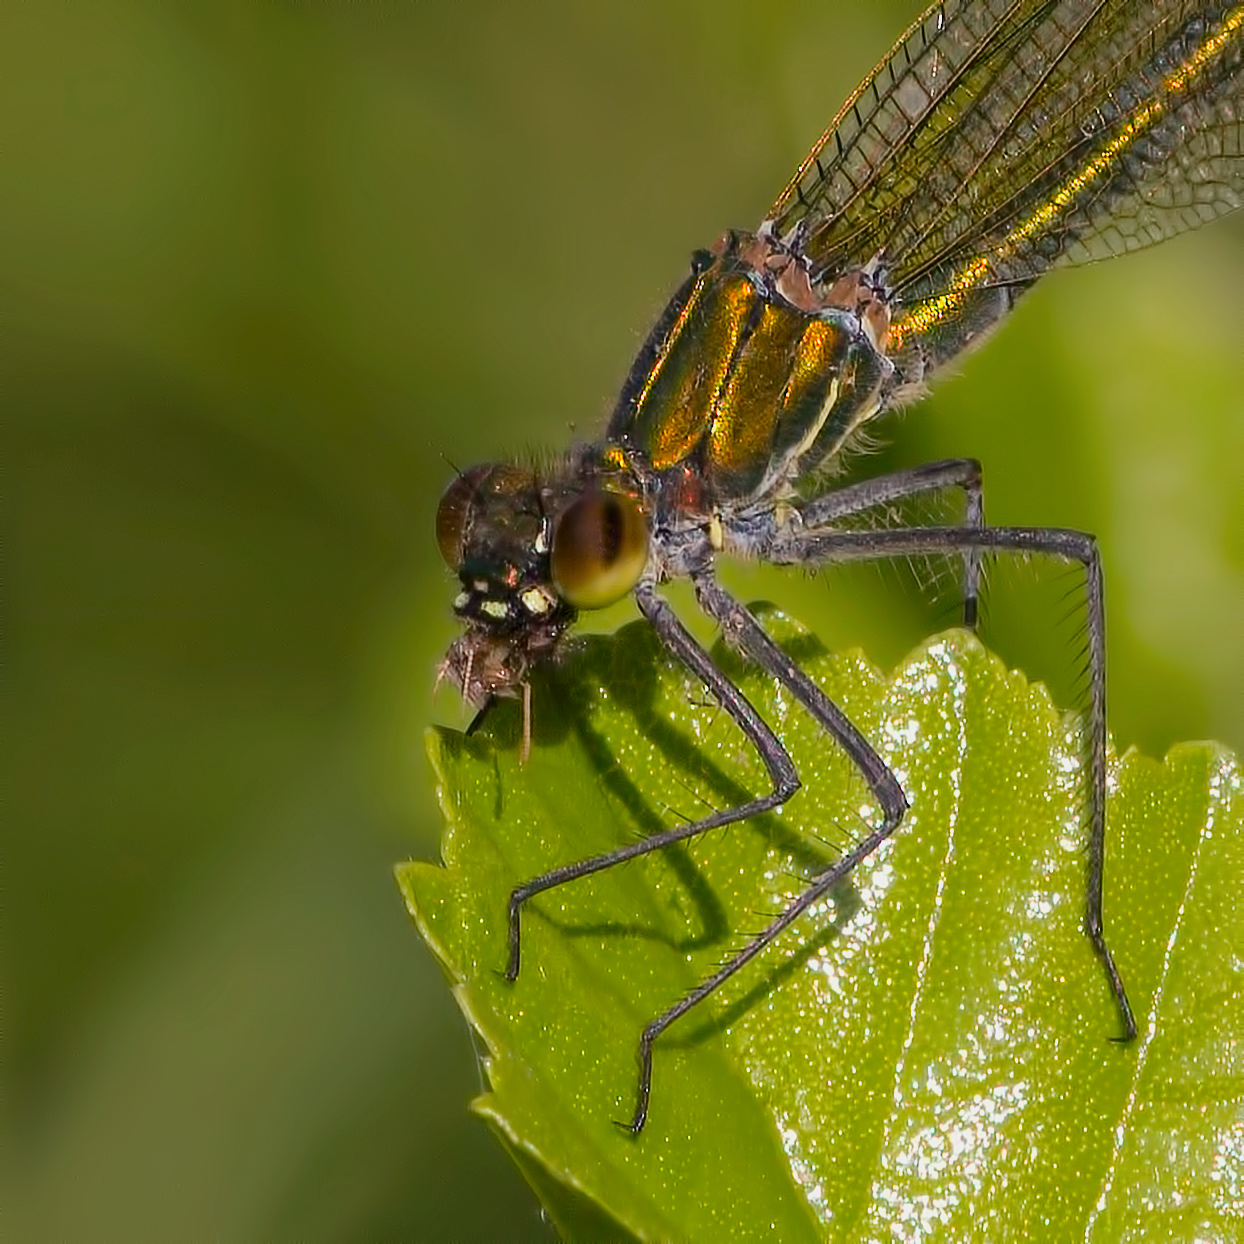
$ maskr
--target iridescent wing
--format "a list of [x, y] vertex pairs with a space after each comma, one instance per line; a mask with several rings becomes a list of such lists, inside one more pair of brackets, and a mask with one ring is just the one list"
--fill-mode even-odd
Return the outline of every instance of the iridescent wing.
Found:
[[848, 101], [772, 208], [768, 217], [778, 235], [792, 235], [825, 282], [880, 255], [909, 333], [919, 333], [949, 311], [947, 300], [992, 286], [1023, 287], [1054, 266], [1082, 263], [1150, 245], [1244, 204], [1244, 72], [1244, 5], [1173, 0], [949, 0], [929, 8]]

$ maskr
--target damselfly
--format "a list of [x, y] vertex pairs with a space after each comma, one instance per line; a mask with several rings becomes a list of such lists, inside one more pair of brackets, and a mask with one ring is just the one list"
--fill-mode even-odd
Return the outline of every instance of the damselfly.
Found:
[[[1244, 5], [1176, 0], [952, 0], [931, 6], [852, 95], [754, 232], [730, 232], [699, 254], [636, 357], [602, 441], [576, 448], [553, 470], [494, 463], [462, 472], [441, 499], [436, 528], [441, 552], [462, 581], [453, 608], [466, 627], [441, 667], [482, 717], [500, 696], [524, 697], [524, 748], [530, 716], [530, 670], [555, 653], [577, 616], [631, 594], [663, 643], [724, 708], [764, 761], [773, 789], [749, 800], [594, 857], [558, 866], [513, 890], [509, 904], [509, 980], [519, 977], [521, 910], [532, 897], [641, 855], [773, 809], [792, 798], [801, 782], [783, 742], [677, 618], [658, 589], [674, 577], [690, 579], [700, 607], [744, 653], [786, 687], [857, 766], [881, 810], [880, 821], [727, 962], [649, 1023], [639, 1037], [639, 1094], [629, 1129], [640, 1132], [649, 1112], [653, 1044], [666, 1029], [716, 990], [897, 830], [909, 804], [897, 778], [853, 723], [715, 580], [714, 559], [721, 553], [807, 567], [850, 560], [949, 555], [961, 560], [965, 624], [975, 624], [981, 557], [997, 552], [1044, 553], [1084, 567], [1089, 677], [1087, 747], [1089, 865], [1085, 929], [1106, 973], [1125, 1039], [1136, 1035], [1136, 1021], [1102, 926], [1105, 795], [1105, 645], [1101, 567], [1093, 536], [1074, 530], [986, 525], [979, 463], [968, 459], [942, 461], [841, 487], [833, 479], [844, 450], [879, 415], [918, 398], [943, 367], [981, 343], [1042, 273], [1152, 244], [1232, 210], [1244, 202]], [[908, 499], [955, 490], [963, 495], [962, 524], [861, 530], [847, 521]]]

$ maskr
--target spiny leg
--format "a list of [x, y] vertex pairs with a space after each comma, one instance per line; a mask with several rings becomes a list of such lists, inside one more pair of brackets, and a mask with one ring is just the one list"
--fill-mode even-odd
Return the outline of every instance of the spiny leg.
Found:
[[[805, 534], [813, 534], [843, 518], [898, 501], [957, 487], [964, 492], [964, 527], [980, 528], [984, 526], [983, 484], [981, 465], [976, 459], [942, 460], [864, 480], [813, 498], [797, 510]], [[977, 626], [980, 570], [980, 549], [972, 548], [963, 551], [963, 625], [971, 630]]]
[[[770, 793], [602, 854], [554, 869], [514, 888], [509, 900], [509, 955], [505, 977], [512, 982], [518, 977], [521, 957], [520, 915], [523, 905], [538, 893], [594, 874], [641, 855], [699, 835], [710, 830], [747, 819], [773, 809], [788, 800], [801, 785], [794, 764], [778, 737], [737, 687], [718, 670], [707, 653], [678, 620], [667, 603], [655, 593], [652, 583], [642, 582], [636, 590], [636, 601], [666, 647], [707, 687], [754, 746], [766, 767], [773, 789]], [[639, 1117], [632, 1130], [638, 1131], [644, 1122]]]
[[707, 569], [692, 577], [701, 608], [721, 625], [724, 633], [765, 670], [785, 684], [821, 726], [844, 750], [863, 776], [883, 811], [883, 823], [825, 870], [768, 925], [716, 971], [675, 1004], [653, 1019], [643, 1030], [638, 1051], [640, 1074], [636, 1110], [629, 1129], [638, 1134], [646, 1120], [650, 1100], [653, 1044], [664, 1031], [730, 979], [896, 831], [908, 806], [903, 790], [895, 775], [844, 713], [808, 675], [766, 633], [752, 614], [717, 584]]
[[772, 638], [763, 628], [752, 613], [717, 583], [711, 572], [707, 569], [692, 577], [697, 599], [704, 612], [720, 625], [725, 636], [766, 671], [786, 685], [817, 722], [846, 752], [865, 780], [888, 821], [901, 819], [908, 805], [900, 783], [882, 759], [842, 710]]
[[1123, 1024], [1123, 1041], [1132, 1039], [1138, 1030], [1129, 999], [1103, 931], [1103, 887], [1105, 840], [1106, 766], [1105, 710], [1106, 687], [1104, 600], [1101, 561], [1093, 536], [1069, 529], [1009, 527], [896, 528], [872, 532], [782, 533], [764, 553], [773, 561], [806, 565], [937, 553], [990, 552], [1033, 553], [1054, 556], [1081, 563], [1085, 571], [1089, 680], [1089, 802], [1090, 830], [1085, 931], [1104, 966]]

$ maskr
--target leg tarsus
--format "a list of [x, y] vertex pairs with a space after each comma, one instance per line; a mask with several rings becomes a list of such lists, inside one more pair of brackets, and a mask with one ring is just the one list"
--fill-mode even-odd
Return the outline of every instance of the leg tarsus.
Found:
[[631, 1121], [623, 1126], [634, 1136], [639, 1136], [647, 1122], [650, 1102], [652, 1074], [652, 1047], [657, 1035], [663, 1030], [664, 1015], [647, 1024], [641, 1036], [637, 1051], [637, 1059], [639, 1063], [639, 1076], [635, 1108]]
[[516, 888], [510, 895], [508, 906], [508, 960], [505, 975], [506, 980], [512, 983], [517, 979], [520, 970], [521, 948], [520, 909], [526, 898], [525, 886]]
[[1113, 996], [1123, 1025], [1123, 1033], [1111, 1039], [1120, 1043], [1127, 1043], [1135, 1039], [1138, 1029], [1134, 1014], [1125, 987], [1110, 950], [1105, 940], [1103, 931], [1099, 921], [1096, 927], [1086, 927], [1086, 932], [1098, 957], [1104, 966]]

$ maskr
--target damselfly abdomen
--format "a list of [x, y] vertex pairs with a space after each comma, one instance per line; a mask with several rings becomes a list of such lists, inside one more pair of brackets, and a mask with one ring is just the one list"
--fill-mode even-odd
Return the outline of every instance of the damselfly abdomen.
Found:
[[[442, 667], [482, 716], [498, 696], [529, 695], [529, 671], [554, 653], [578, 614], [632, 595], [666, 648], [700, 680], [757, 749], [773, 788], [741, 804], [539, 876], [514, 890], [509, 903], [509, 979], [520, 973], [520, 911], [532, 896], [654, 850], [775, 808], [796, 793], [800, 779], [782, 741], [672, 612], [658, 590], [669, 579], [688, 578], [700, 605], [731, 641], [788, 689], [859, 768], [881, 810], [880, 820], [729, 961], [643, 1029], [633, 1132], [645, 1126], [651, 1084], [651, 1049], [659, 1035], [759, 953], [898, 828], [908, 804], [900, 784], [866, 738], [713, 576], [718, 553], [802, 566], [929, 554], [952, 555], [962, 563], [965, 622], [975, 623], [980, 558], [995, 552], [1043, 553], [1081, 564], [1085, 572], [1089, 679], [1087, 768], [1089, 869], [1085, 929], [1105, 969], [1126, 1038], [1137, 1024], [1102, 929], [1105, 792], [1105, 661], [1101, 566], [1092, 536], [1065, 529], [988, 526], [984, 521], [980, 467], [971, 459], [944, 461], [846, 486], [834, 486], [834, 467], [863, 426], [920, 395], [939, 370], [985, 340], [1027, 288], [1048, 271], [1145, 246], [1231, 211], [1244, 200], [1244, 138], [1238, 114], [1244, 89], [1244, 4], [1060, 0], [967, 0], [930, 7], [851, 97], [755, 232], [730, 232], [699, 254], [638, 354], [602, 441], [575, 449], [553, 470], [498, 463], [462, 472], [442, 498], [436, 526], [441, 551], [462, 582], [453, 608], [466, 627]], [[910, 498], [951, 489], [964, 496], [964, 520], [957, 526], [860, 528], [849, 521]]]

